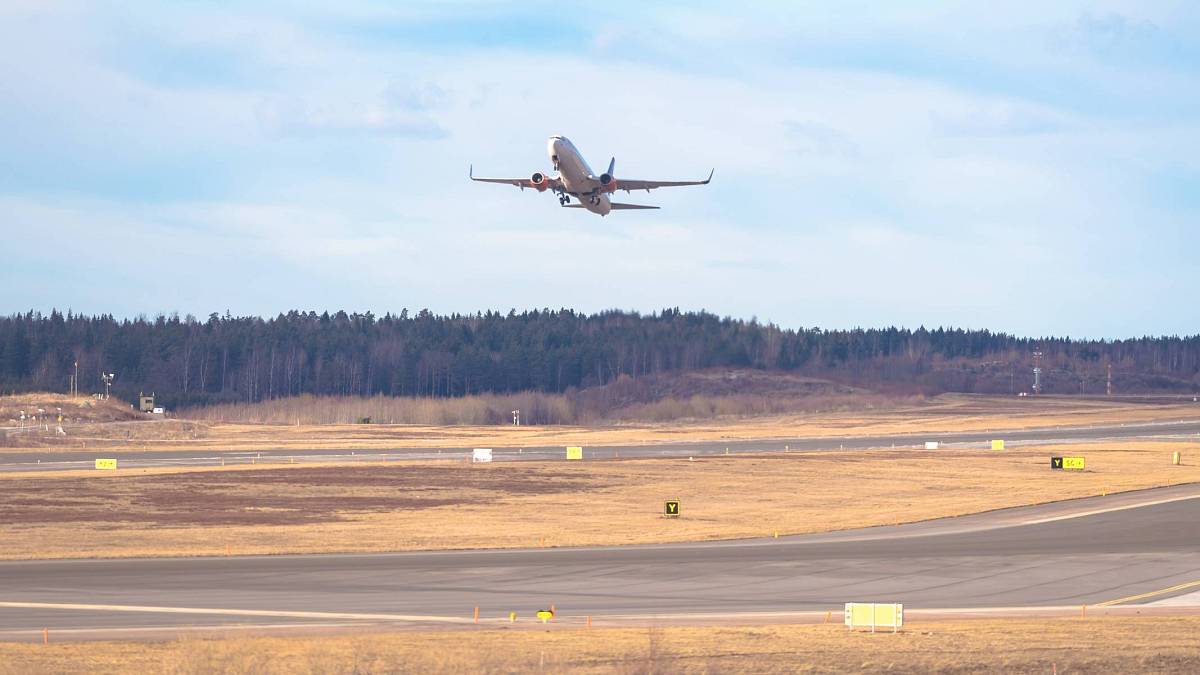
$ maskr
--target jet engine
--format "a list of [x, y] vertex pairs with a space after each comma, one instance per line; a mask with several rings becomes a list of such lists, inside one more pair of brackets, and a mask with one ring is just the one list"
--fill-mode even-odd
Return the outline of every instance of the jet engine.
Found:
[[613, 176], [608, 173], [604, 173], [598, 178], [601, 186], [601, 190], [607, 192], [614, 192], [617, 188], [617, 182], [614, 176]]
[[535, 188], [540, 192], [546, 190], [549, 184], [548, 178], [542, 172], [534, 172], [530, 179], [531, 186]]

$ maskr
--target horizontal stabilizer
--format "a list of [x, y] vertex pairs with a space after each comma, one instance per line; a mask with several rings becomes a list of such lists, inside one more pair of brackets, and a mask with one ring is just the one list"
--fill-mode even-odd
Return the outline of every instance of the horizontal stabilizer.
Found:
[[[611, 206], [612, 210], [632, 210], [655, 209], [661, 209], [657, 206], [653, 206], [619, 203], [612, 203]], [[563, 205], [564, 208], [586, 208], [583, 204], [575, 203], [571, 203]]]

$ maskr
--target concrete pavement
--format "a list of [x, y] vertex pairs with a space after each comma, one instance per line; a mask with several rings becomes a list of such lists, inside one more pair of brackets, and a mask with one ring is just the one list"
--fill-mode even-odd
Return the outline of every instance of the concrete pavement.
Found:
[[1185, 485], [896, 526], [773, 539], [623, 547], [463, 551], [361, 555], [322, 555], [171, 559], [0, 562], [0, 637], [26, 634], [33, 628], [88, 630], [113, 636], [123, 630], [270, 623], [292, 625], [367, 623], [450, 625], [469, 623], [476, 605], [487, 622], [497, 621], [513, 610], [528, 621], [536, 609], [555, 605], [562, 617], [728, 616], [838, 609], [846, 601], [904, 602], [909, 608], [1042, 607], [1093, 605], [1133, 595], [1146, 604], [1171, 598], [1160, 589], [1179, 588], [1183, 596], [1200, 577], [1200, 486]]

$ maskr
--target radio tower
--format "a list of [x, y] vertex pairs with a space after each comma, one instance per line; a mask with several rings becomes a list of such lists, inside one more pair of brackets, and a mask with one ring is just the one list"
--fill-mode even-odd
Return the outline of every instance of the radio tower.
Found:
[[1041, 358], [1043, 354], [1040, 350], [1033, 352], [1034, 362], [1033, 373], [1034, 377], [1033, 392], [1035, 396], [1040, 394], [1041, 392], [1040, 376], [1042, 371], [1040, 364]]
[[1106, 395], [1110, 397], [1112, 396], [1112, 370], [1111, 361], [1107, 365], [1107, 374], [1106, 391]]

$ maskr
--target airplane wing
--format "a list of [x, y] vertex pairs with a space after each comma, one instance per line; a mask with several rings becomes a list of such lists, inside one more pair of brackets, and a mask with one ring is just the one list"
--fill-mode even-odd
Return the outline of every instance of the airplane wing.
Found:
[[[473, 181], [512, 185], [523, 189], [528, 188], [537, 189], [538, 185], [534, 183], [530, 177], [520, 178], [486, 178], [473, 176], [473, 166], [471, 166], [469, 172], [469, 178]], [[552, 176], [544, 176], [545, 183], [543, 189], [547, 187], [556, 190], [561, 189], [561, 180]]]
[[628, 192], [634, 190], [648, 190], [664, 187], [670, 187], [708, 184], [712, 178], [713, 172], [710, 172], [710, 176], [704, 180], [696, 181], [656, 181], [648, 180], [626, 179], [618, 176], [616, 189]]

